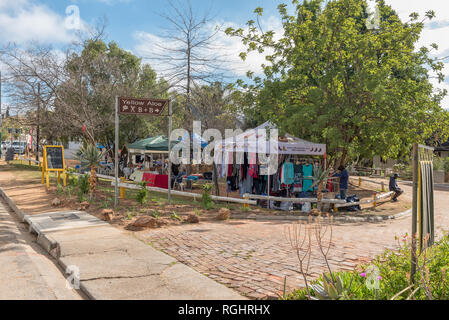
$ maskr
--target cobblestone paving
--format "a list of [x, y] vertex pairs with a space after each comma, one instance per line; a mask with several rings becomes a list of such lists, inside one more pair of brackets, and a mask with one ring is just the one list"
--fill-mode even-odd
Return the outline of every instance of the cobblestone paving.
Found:
[[[230, 220], [229, 222], [203, 223], [196, 225], [186, 225], [165, 229], [146, 231], [136, 234], [139, 238], [151, 243], [154, 247], [161, 250], [198, 271], [250, 298], [259, 299], [274, 298], [283, 291], [285, 278], [288, 291], [304, 286], [304, 281], [298, 271], [298, 259], [287, 238], [286, 229], [291, 223]], [[334, 270], [353, 270], [357, 265], [369, 261], [386, 249], [396, 249], [399, 243], [394, 238], [410, 232], [411, 217], [379, 223], [343, 224], [333, 226], [333, 246], [329, 255], [330, 266]], [[449, 191], [436, 191], [436, 224], [439, 235], [445, 229], [449, 229], [449, 216], [446, 209], [449, 205]], [[325, 262], [314, 243], [309, 272], [310, 278], [316, 278], [326, 270]], [[407, 194], [411, 193], [410, 187], [405, 187]], [[311, 240], [316, 243], [315, 237]]]

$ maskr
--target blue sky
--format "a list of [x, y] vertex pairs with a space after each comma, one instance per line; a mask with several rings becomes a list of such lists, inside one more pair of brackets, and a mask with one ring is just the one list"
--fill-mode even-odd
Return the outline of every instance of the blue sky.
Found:
[[[100, 17], [106, 17], [108, 22], [106, 32], [109, 40], [114, 40], [122, 47], [141, 57], [151, 54], [151, 41], [157, 41], [164, 21], [158, 14], [166, 12], [167, 2], [163, 0], [0, 0], [0, 46], [12, 41], [20, 45], [32, 40], [53, 45], [57, 48], [68, 44], [73, 38], [73, 31], [65, 28], [66, 11], [67, 7], [75, 5], [79, 10], [83, 25], [93, 25]], [[254, 17], [252, 13], [255, 8], [259, 6], [263, 7], [265, 12], [262, 22], [264, 28], [282, 32], [281, 26], [276, 8], [280, 4], [291, 0], [191, 0], [193, 8], [201, 11], [207, 8], [212, 8], [216, 22], [231, 26], [244, 26], [245, 22]], [[407, 19], [408, 15], [415, 11], [421, 14], [431, 9], [436, 11], [437, 17], [432, 24], [427, 25], [420, 41], [421, 46], [437, 42], [441, 48], [435, 53], [437, 57], [449, 56], [449, 0], [386, 0], [400, 15], [403, 20]], [[242, 51], [243, 47], [238, 39], [231, 39], [223, 34], [219, 34], [217, 42], [226, 47], [227, 53], [233, 57], [228, 65], [231, 72], [237, 77], [243, 77], [248, 69], [256, 72], [260, 71], [260, 64], [264, 62], [264, 56], [253, 54], [245, 63], [239, 60], [238, 53]], [[445, 82], [437, 87], [449, 89], [449, 82]], [[449, 60], [445, 60], [446, 66], [445, 73], [449, 75]], [[444, 101], [445, 107], [449, 107], [449, 98]]]

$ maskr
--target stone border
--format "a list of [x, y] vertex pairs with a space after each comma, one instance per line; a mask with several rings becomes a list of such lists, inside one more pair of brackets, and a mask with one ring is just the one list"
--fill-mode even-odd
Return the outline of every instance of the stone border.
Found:
[[[386, 216], [369, 216], [365, 217], [345, 216], [341, 216], [333, 217], [332, 221], [337, 222], [351, 223], [370, 222], [381, 222], [389, 220], [396, 220], [411, 214], [413, 209], [408, 210], [394, 215]], [[243, 220], [266, 221], [309, 221], [310, 217], [304, 216], [269, 216], [271, 215], [263, 216], [259, 215], [231, 214], [231, 220]], [[323, 220], [325, 222], [330, 222], [332, 218], [324, 217]]]

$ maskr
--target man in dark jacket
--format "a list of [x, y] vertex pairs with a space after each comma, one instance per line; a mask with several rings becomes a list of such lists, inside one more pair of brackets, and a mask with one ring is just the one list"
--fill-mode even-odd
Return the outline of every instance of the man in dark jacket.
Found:
[[338, 171], [335, 175], [334, 173], [334, 177], [339, 177], [340, 179], [340, 197], [342, 200], [346, 200], [347, 196], [348, 187], [349, 183], [349, 174], [345, 167], [344, 166], [340, 166], [338, 169]]
[[399, 174], [395, 174], [391, 177], [390, 178], [389, 189], [391, 192], [395, 192], [395, 194], [393, 198], [393, 202], [397, 202], [399, 197], [400, 196], [402, 195], [404, 191], [398, 187], [397, 179], [399, 178]]

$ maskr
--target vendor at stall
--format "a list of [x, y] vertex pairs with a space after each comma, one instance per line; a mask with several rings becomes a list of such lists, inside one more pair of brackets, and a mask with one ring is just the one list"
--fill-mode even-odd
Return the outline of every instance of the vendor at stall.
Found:
[[338, 172], [334, 174], [334, 177], [339, 177], [340, 179], [340, 197], [342, 200], [346, 200], [347, 196], [348, 187], [349, 183], [349, 174], [345, 167], [344, 166], [340, 166], [338, 169]]

